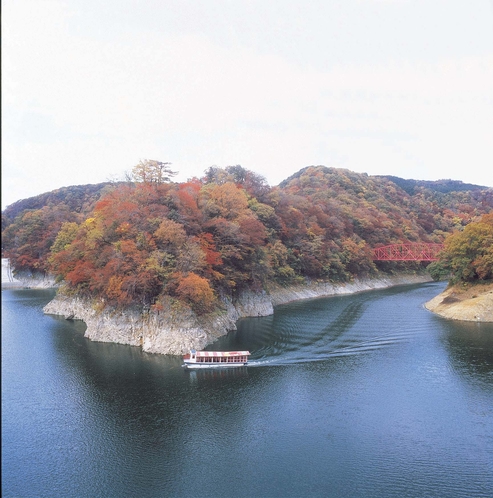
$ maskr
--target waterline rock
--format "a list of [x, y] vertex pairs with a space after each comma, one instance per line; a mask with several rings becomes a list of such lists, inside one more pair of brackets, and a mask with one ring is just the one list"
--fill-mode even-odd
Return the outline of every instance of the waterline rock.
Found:
[[199, 317], [189, 310], [169, 308], [159, 312], [142, 313], [135, 309], [120, 311], [109, 310], [97, 311], [100, 303], [76, 297], [69, 297], [59, 293], [44, 309], [44, 313], [57, 315], [85, 321], [87, 328], [84, 336], [94, 341], [111, 342], [141, 347], [145, 352], [162, 354], [179, 355], [188, 352], [191, 348], [201, 349], [229, 331], [236, 330], [236, 323], [240, 318], [255, 316], [267, 316], [274, 313], [274, 306], [298, 300], [332, 296], [385, 288], [398, 285], [428, 282], [432, 279], [426, 275], [410, 275], [373, 279], [363, 279], [344, 284], [333, 284], [322, 282], [315, 282], [304, 285], [286, 287], [276, 286], [271, 288], [269, 292], [244, 292], [234, 301], [223, 299], [223, 310]]
[[14, 277], [10, 264], [9, 258], [2, 258], [2, 270], [1, 283], [2, 289], [23, 289], [34, 288], [45, 289], [57, 287], [55, 280], [52, 276], [39, 273], [24, 273], [18, 274]]

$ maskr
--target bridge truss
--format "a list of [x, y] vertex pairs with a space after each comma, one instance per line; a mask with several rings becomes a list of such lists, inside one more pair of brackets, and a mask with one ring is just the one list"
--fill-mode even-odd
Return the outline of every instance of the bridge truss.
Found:
[[443, 244], [431, 243], [407, 243], [405, 244], [394, 244], [376, 248], [374, 250], [374, 255], [373, 259], [377, 261], [434, 261], [438, 260], [438, 255], [443, 249]]

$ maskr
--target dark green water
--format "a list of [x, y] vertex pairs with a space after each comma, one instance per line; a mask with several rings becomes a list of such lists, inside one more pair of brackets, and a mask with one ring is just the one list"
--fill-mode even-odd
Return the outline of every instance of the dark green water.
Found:
[[493, 325], [442, 320], [423, 308], [423, 304], [441, 291], [445, 284], [425, 284], [295, 303], [277, 308], [274, 316], [241, 320], [237, 331], [220, 340], [209, 349], [249, 349], [252, 353], [250, 366], [237, 370], [190, 372], [183, 369], [179, 358], [150, 355], [128, 346], [90, 342], [83, 337], [84, 324], [42, 315], [42, 307], [53, 295], [51, 291], [2, 291], [2, 497], [493, 497]]

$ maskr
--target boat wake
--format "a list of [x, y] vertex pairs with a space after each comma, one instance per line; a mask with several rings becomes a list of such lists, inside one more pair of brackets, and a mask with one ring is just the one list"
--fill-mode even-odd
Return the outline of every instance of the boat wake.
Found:
[[366, 354], [407, 341], [421, 332], [419, 324], [409, 313], [399, 309], [398, 303], [402, 298], [395, 302], [388, 294], [384, 299], [379, 293], [372, 293], [301, 302], [279, 307], [273, 316], [239, 322], [238, 331], [234, 333], [235, 349], [239, 341], [242, 349], [248, 349], [252, 353], [248, 363], [249, 367], [268, 366], [323, 361], [331, 358]]

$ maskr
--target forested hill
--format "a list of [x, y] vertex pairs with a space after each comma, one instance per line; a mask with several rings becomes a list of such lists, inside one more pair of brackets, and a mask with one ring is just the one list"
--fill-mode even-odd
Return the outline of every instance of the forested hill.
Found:
[[232, 297], [241, 290], [267, 288], [270, 281], [285, 284], [311, 279], [339, 281], [400, 269], [399, 263], [377, 263], [372, 260], [372, 249], [380, 245], [411, 241], [442, 242], [446, 235], [493, 210], [493, 190], [486, 188], [463, 189], [461, 181], [453, 190], [454, 181], [448, 184], [451, 190], [443, 191], [438, 182], [416, 183], [412, 189], [400, 187], [398, 180], [320, 166], [307, 167], [273, 188], [262, 177], [239, 166], [207, 169], [203, 177], [177, 184], [162, 176], [163, 163], [151, 161], [140, 165], [132, 183], [107, 184], [70, 187], [10, 205], [2, 214], [2, 256], [9, 257], [15, 270], [42, 271], [53, 273], [73, 292], [101, 298], [109, 306], [139, 305], [157, 309], [170, 300], [191, 307], [197, 314], [212, 310], [224, 295]]
[[20, 200], [8, 206], [2, 213], [2, 232], [5, 227], [4, 225], [10, 223], [20, 214], [28, 210], [38, 210], [48, 206], [54, 207], [58, 206], [70, 212], [77, 213], [87, 213], [91, 212], [95, 204], [104, 193], [123, 182], [103, 182], [105, 183], [70, 186], [61, 188], [26, 199]]

